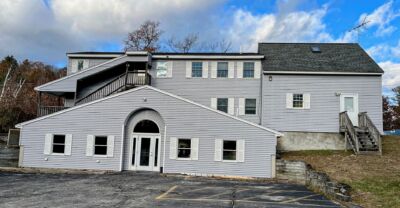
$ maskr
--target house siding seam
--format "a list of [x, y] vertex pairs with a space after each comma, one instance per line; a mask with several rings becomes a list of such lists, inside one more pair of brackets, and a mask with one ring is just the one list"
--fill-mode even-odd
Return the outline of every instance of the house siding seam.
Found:
[[[209, 109], [183, 101], [146, 87], [138, 90], [78, 108], [23, 125], [21, 133], [21, 144], [25, 146], [22, 167], [68, 168], [114, 170], [119, 170], [122, 139], [121, 127], [130, 113], [138, 109], [145, 108], [155, 109], [163, 118], [167, 130], [166, 153], [161, 148], [160, 161], [165, 160], [164, 173], [193, 173], [259, 177], [271, 177], [271, 155], [275, 153], [276, 140], [275, 133], [270, 132], [239, 120], [233, 119], [221, 114], [216, 113]], [[234, 163], [214, 162], [214, 138], [241, 139], [246, 140], [245, 163]], [[169, 137], [186, 138], [199, 138], [199, 160], [191, 161], [169, 160]], [[64, 132], [73, 135], [71, 156], [43, 156], [44, 134], [52, 132]], [[85, 156], [87, 134], [115, 135], [114, 155], [112, 158], [97, 158]], [[125, 136], [125, 145], [129, 135], [129, 131]], [[124, 156], [124, 168], [126, 168], [126, 156]], [[165, 146], [160, 143], [160, 148]], [[144, 96], [147, 101], [143, 101]], [[162, 158], [164, 154], [167, 158]], [[48, 161], [43, 160], [47, 157]]]
[[[322, 132], [339, 132], [340, 97], [335, 93], [357, 93], [359, 102], [359, 112], [367, 112], [373, 122], [383, 134], [382, 111], [382, 107], [381, 76], [332, 76], [316, 75], [312, 76], [308, 75], [272, 75], [272, 82], [265, 78], [263, 82], [263, 111], [262, 122], [264, 126], [282, 131]], [[310, 109], [286, 109], [286, 93], [297, 93], [310, 93]]]

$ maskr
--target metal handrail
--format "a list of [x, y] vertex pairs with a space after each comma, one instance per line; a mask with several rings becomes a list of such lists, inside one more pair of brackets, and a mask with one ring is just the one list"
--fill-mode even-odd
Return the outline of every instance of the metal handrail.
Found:
[[70, 107], [60, 106], [40, 106], [38, 110], [38, 114], [37, 116], [39, 117], [54, 113], [68, 108]]

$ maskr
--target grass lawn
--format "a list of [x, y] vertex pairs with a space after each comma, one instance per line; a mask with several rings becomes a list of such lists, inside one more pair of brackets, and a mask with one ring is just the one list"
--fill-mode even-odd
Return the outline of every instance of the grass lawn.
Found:
[[283, 159], [292, 160], [303, 160], [311, 164], [314, 169], [326, 172], [332, 178], [338, 181], [346, 183], [353, 187], [352, 196], [354, 202], [368, 208], [381, 207], [391, 207], [396, 208], [400, 207], [400, 137], [392, 136], [383, 136], [383, 156], [359, 155], [353, 155], [351, 151], [346, 152], [342, 151], [309, 151], [289, 152], [283, 154]]

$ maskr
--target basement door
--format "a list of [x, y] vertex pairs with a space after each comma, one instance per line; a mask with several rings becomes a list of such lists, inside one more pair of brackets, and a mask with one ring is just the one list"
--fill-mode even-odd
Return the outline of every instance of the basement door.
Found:
[[156, 171], [160, 170], [159, 166], [160, 160], [160, 134], [145, 134], [133, 134], [130, 141], [130, 170]]
[[358, 115], [359, 111], [358, 100], [358, 95], [356, 94], [341, 94], [340, 97], [340, 112], [347, 111], [347, 113], [354, 126], [358, 126]]

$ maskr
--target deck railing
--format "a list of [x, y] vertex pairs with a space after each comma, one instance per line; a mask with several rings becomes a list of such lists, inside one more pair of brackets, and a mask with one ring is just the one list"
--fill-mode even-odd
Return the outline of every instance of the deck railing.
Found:
[[39, 117], [54, 113], [68, 108], [70, 107], [60, 106], [40, 106], [38, 109], [38, 114], [37, 116]]
[[364, 127], [369, 130], [368, 131], [370, 134], [372, 138], [378, 146], [379, 148], [379, 153], [382, 154], [381, 135], [379, 131], [372, 121], [371, 120], [366, 112], [360, 112], [358, 116], [359, 121], [359, 125], [360, 127]]
[[358, 153], [359, 151], [359, 144], [358, 137], [356, 131], [356, 130], [346, 111], [339, 113], [339, 120], [340, 130], [345, 133], [345, 139], [351, 146], [351, 147], [355, 153]]
[[82, 98], [78, 99], [75, 103], [75, 105], [83, 104], [89, 102], [106, 97], [120, 90], [122, 91], [123, 90], [129, 88], [146, 85], [151, 85], [151, 75], [145, 72], [140, 72], [134, 71], [132, 72], [127, 72], [113, 79], [95, 91], [89, 94]]

